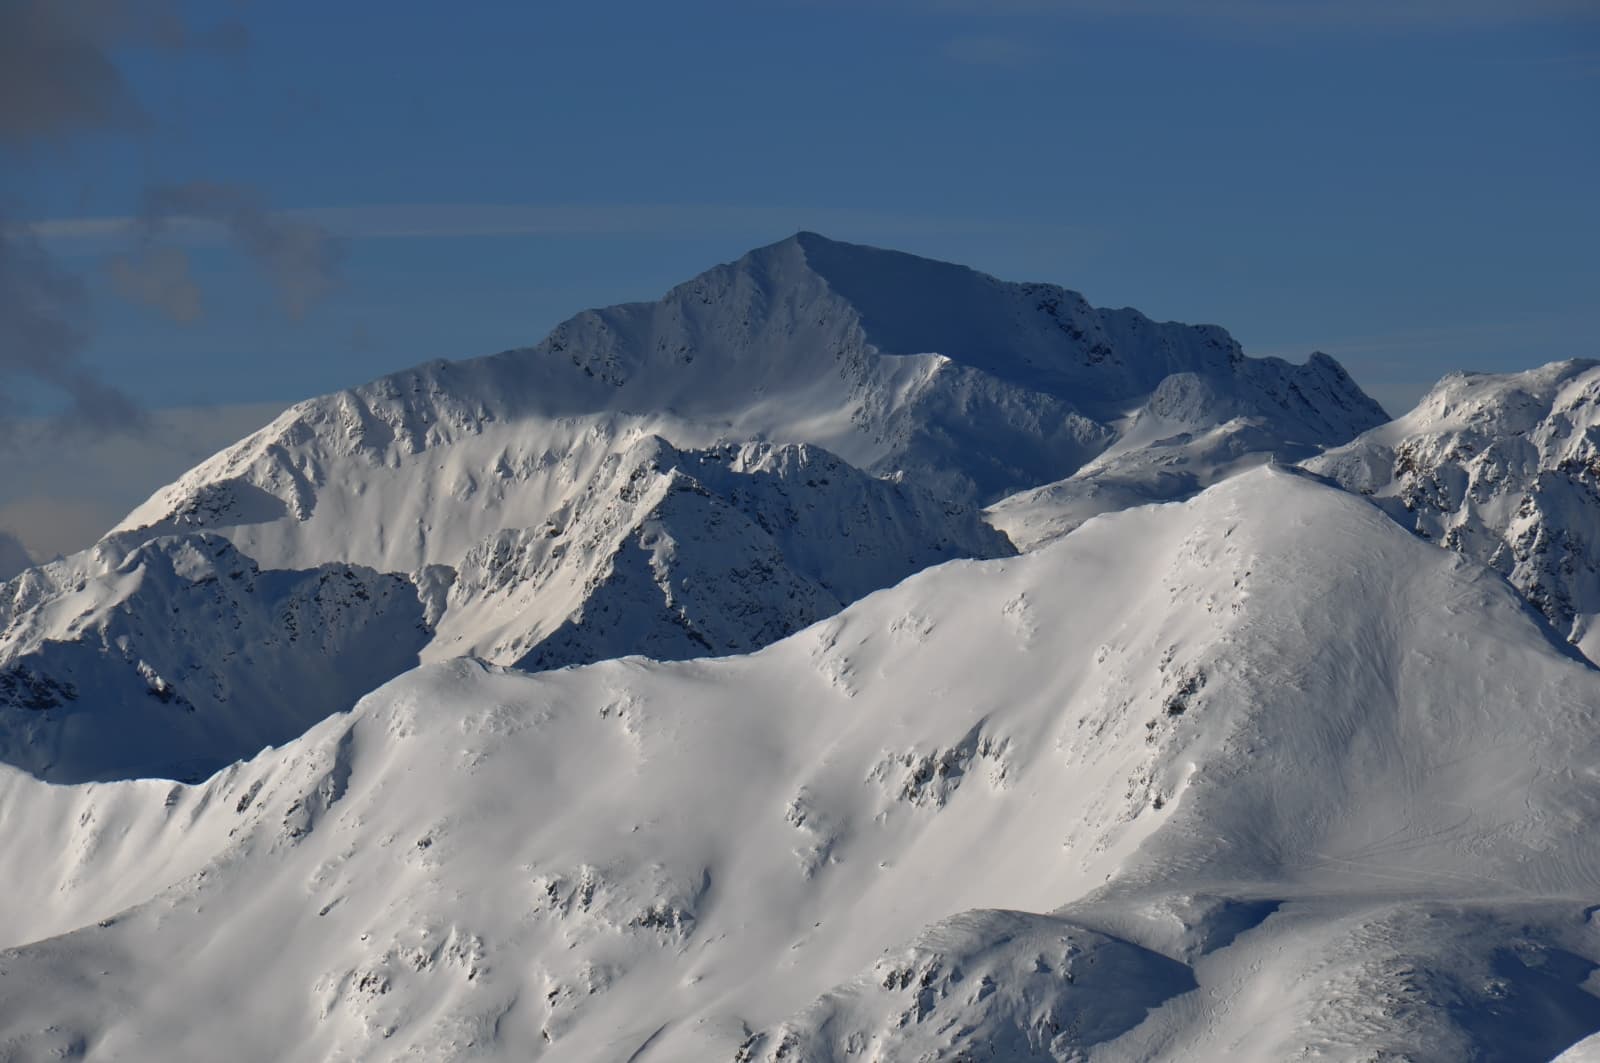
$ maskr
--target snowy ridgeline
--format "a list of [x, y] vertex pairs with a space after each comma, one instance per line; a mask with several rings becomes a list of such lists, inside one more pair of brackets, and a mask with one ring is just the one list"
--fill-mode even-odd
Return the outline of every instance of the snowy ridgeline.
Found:
[[1307, 466], [1372, 499], [1398, 521], [1421, 536], [1497, 569], [1560, 631], [1594, 660], [1600, 660], [1600, 469], [1600, 362], [1573, 360], [1518, 374], [1453, 374], [1442, 381], [1409, 413], [1309, 462]]
[[1511, 377], [1451, 376], [1413, 412], [1391, 423], [1332, 360], [1247, 359], [1225, 332], [1091, 308], [1074, 293], [803, 234], [706, 273], [653, 302], [582, 313], [536, 347], [463, 363], [436, 363], [301, 405], [158, 493], [93, 549], [0, 584], [1, 1058], [325, 1059], [828, 1060], [1546, 1060], [1600, 1028], [1596, 994], [1600, 675], [1571, 646], [1596, 654], [1600, 365], [1570, 362]]
[[[1226, 474], [1274, 455], [1299, 458], [1381, 422], [1382, 413], [1332, 360], [1317, 355], [1304, 366], [1247, 358], [1221, 328], [1156, 323], [1131, 310], [1099, 311], [1059, 287], [1004, 283], [960, 267], [801, 235], [707, 272], [654, 302], [581, 313], [536, 347], [469, 362], [432, 364], [301, 405], [155, 495], [94, 548], [0, 585], [0, 759], [59, 782], [155, 774], [194, 779], [292, 735], [418, 661], [465, 656], [541, 669], [638, 653], [666, 659], [752, 651], [933, 563], [1014, 552], [975, 508], [1009, 492], [1113, 465], [1141, 486], [1136, 500], [1184, 497]], [[238, 565], [272, 571], [266, 594], [166, 570], [161, 554], [212, 548], [199, 532], [230, 542]], [[343, 601], [305, 638], [290, 638], [288, 584], [382, 583], [384, 594]], [[416, 604], [395, 604], [396, 580], [411, 584]], [[363, 664], [335, 681], [329, 674], [357, 656]], [[172, 632], [157, 617], [184, 615]]]
[[650, 436], [609, 457], [538, 527], [502, 531], [469, 550], [456, 569], [433, 565], [411, 578], [330, 561], [313, 569], [263, 571], [219, 533], [199, 532], [156, 538], [130, 552], [110, 571], [84, 578], [70, 562], [27, 573], [6, 586], [11, 598], [0, 605], [0, 760], [57, 782], [155, 776], [195, 781], [270, 744], [281, 744], [419, 661], [470, 654], [497, 663], [553, 668], [636, 653], [671, 659], [751, 651], [838, 611], [845, 603], [945, 559], [1010, 555], [1010, 543], [967, 506], [940, 502], [917, 487], [871, 478], [816, 447], [753, 445], [684, 453]]
[[1600, 1001], [1588, 991], [1600, 936], [1589, 915], [1600, 887], [1600, 791], [1583, 776], [1600, 758], [1600, 676], [1569, 654], [1492, 572], [1413, 537], [1359, 498], [1284, 470], [1255, 470], [1183, 504], [1112, 514], [1024, 557], [940, 565], [754, 655], [672, 664], [629, 659], [534, 675], [460, 660], [414, 669], [298, 739], [193, 787], [153, 780], [51, 788], [15, 771], [2, 774], [9, 904], [0, 909], [0, 1043], [18, 1059], [82, 1052], [94, 1058], [239, 1059], [1216, 1059], [1547, 1059], [1600, 1026]]

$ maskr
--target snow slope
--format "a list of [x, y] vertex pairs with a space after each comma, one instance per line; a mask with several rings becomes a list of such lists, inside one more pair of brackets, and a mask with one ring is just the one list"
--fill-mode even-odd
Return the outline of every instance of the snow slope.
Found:
[[0, 760], [60, 783], [149, 775], [197, 780], [268, 745], [284, 743], [332, 712], [346, 710], [372, 688], [415, 665], [432, 632], [416, 589], [406, 578], [337, 563], [306, 571], [263, 571], [220, 536], [198, 533], [154, 540], [132, 552], [112, 571], [69, 587], [42, 587], [49, 573], [34, 569], [7, 586], [13, 595], [0, 609]]
[[1223, 479], [1262, 464], [1299, 461], [1321, 451], [1322, 447], [1281, 437], [1256, 417], [1237, 417], [1209, 428], [1193, 428], [1204, 419], [1167, 416], [1145, 409], [1131, 419], [1131, 426], [1118, 443], [1065, 479], [1010, 495], [985, 509], [989, 524], [1004, 532], [1019, 549], [1028, 550], [1066, 534], [1093, 516], [1155, 502], [1182, 500]]
[[1600, 362], [1571, 360], [1516, 374], [1452, 374], [1443, 380], [1409, 413], [1307, 463], [1307, 467], [1367, 496], [1416, 534], [1485, 563], [1505, 575], [1554, 626], [1593, 660], [1600, 660], [1600, 461]]
[[0, 614], [0, 759], [57, 782], [149, 775], [194, 780], [291, 737], [420, 661], [471, 654], [496, 663], [551, 668], [639, 652], [666, 660], [753, 650], [839, 610], [843, 604], [929, 565], [956, 557], [1010, 555], [1012, 546], [965, 505], [937, 501], [916, 487], [869, 477], [816, 447], [759, 445], [682, 453], [656, 437], [644, 437], [623, 454], [610, 456], [542, 527], [503, 531], [468, 552], [458, 572], [435, 565], [411, 578], [333, 562], [309, 571], [262, 571], [226, 539], [209, 531], [155, 539], [124, 557], [116, 569], [84, 580], [65, 563], [33, 570], [5, 587]]
[[532, 675], [459, 659], [410, 671], [295, 741], [195, 786], [149, 781], [58, 787], [0, 768], [0, 833], [9, 903], [0, 912], [0, 1058], [193, 1059], [928, 1059], [1545, 1060], [1599, 1028], [1596, 815], [1600, 813], [1600, 674], [1552, 640], [1506, 583], [1471, 561], [1420, 542], [1362, 499], [1281, 469], [1256, 469], [1179, 503], [1102, 516], [1030, 555], [936, 566], [754, 655], [671, 664], [630, 658]]

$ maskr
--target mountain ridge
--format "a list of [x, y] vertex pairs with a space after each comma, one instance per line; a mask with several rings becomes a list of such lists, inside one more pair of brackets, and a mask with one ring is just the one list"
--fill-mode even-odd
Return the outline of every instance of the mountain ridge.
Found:
[[1585, 839], [1600, 798], [1550, 771], [1594, 750], [1597, 671], [1556, 652], [1512, 591], [1484, 568], [1418, 541], [1361, 499], [1282, 469], [1237, 476], [1188, 502], [1097, 517], [1057, 543], [1020, 557], [939, 565], [753, 655], [665, 664], [630, 658], [532, 675], [458, 659], [414, 670], [291, 743], [193, 787], [139, 782], [55, 789], [0, 768], [5, 803], [43, 833], [12, 836], [15, 896], [40, 900], [0, 919], [5, 969], [23, 988], [0, 1002], [0, 1043], [35, 1053], [72, 1042], [107, 1053], [161, 1045], [166, 1058], [203, 1058], [224, 1035], [243, 1059], [277, 1057], [288, 1040], [309, 1057], [436, 1057], [845, 1059], [853, 1053], [958, 1055], [989, 1043], [1015, 1046], [1021, 1058], [1172, 1059], [1227, 1053], [1244, 1062], [1381, 1050], [1431, 1063], [1487, 1051], [1553, 1055], [1600, 1024], [1600, 1002], [1579, 988], [1600, 954], [1586, 910], [1599, 864]]
[[[1219, 327], [1157, 324], [1133, 312], [1111, 311], [1108, 325], [1076, 294], [1052, 286], [1008, 284], [961, 267], [804, 236], [770, 245], [673, 288], [659, 301], [586, 311], [558, 326], [537, 346], [461, 363], [432, 363], [295, 407], [261, 433], [216, 457], [139, 507], [114, 533], [148, 534], [166, 522], [240, 528], [248, 549], [283, 550], [243, 530], [261, 523], [269, 497], [284, 507], [270, 519], [310, 520], [339, 457], [396, 465], [431, 448], [491, 433], [509, 418], [525, 417], [558, 435], [654, 433], [688, 448], [748, 439], [818, 444], [868, 472], [926, 477], [932, 489], [961, 501], [987, 500], [1066, 475], [1104, 449], [1120, 432], [1080, 406], [1106, 417], [1131, 415], [1127, 405], [1175, 373], [1198, 372], [1211, 390], [1307, 443], [1342, 442], [1385, 418], [1331, 359], [1314, 358], [1304, 366], [1247, 358]], [[861, 322], [867, 313], [904, 315], [904, 292], [891, 299], [892, 310], [859, 311], [808, 264], [807, 246], [847, 259], [880, 256], [964, 285], [956, 295], [986, 300], [991, 308], [974, 318], [1004, 337], [1008, 359], [995, 355], [993, 341], [962, 360], [933, 343], [888, 343], [897, 353], [883, 354]], [[390, 547], [385, 553], [340, 558], [398, 571], [452, 558]], [[917, 289], [917, 308], [963, 303], [944, 290]], [[1100, 382], [1102, 393], [1063, 393], [1081, 378]], [[1038, 365], [1055, 359], [1051, 388], [1037, 387]], [[507, 460], [532, 457], [510, 445]]]
[[[217, 535], [259, 570], [309, 572], [331, 564], [390, 574], [411, 588], [429, 633], [422, 660], [472, 653], [495, 663], [545, 669], [638, 652], [660, 658], [749, 652], [931, 563], [1011, 553], [1011, 544], [980, 521], [975, 501], [1075, 471], [1113, 469], [1136, 487], [1096, 497], [1091, 508], [1183, 497], [1267, 455], [1298, 458], [1383, 416], [1333, 361], [1316, 355], [1303, 366], [1247, 357], [1220, 327], [1155, 323], [1134, 311], [1096, 311], [1079, 294], [1048, 285], [1008, 283], [960, 266], [800, 234], [701, 273], [655, 301], [580, 312], [534, 347], [459, 363], [433, 362], [298, 405], [154, 495], [89, 551], [29, 571], [0, 587], [0, 620], [12, 628], [109, 579], [152, 540]], [[59, 657], [0, 645], [0, 668], [33, 677], [18, 688], [99, 682]], [[254, 750], [222, 744], [205, 752], [207, 769]], [[13, 718], [43, 745], [52, 715]], [[107, 683], [126, 669], [114, 652], [95, 657]], [[240, 600], [222, 622], [243, 625], [254, 606]], [[187, 729], [160, 717], [144, 740]], [[242, 704], [216, 713], [272, 714], [271, 705]], [[1181, 461], [1181, 476], [1147, 470]], [[20, 745], [8, 757], [31, 765]]]
[[0, 834], [10, 903], [0, 910], [0, 1057], [722, 1059], [740, 1063], [996, 1057], [1070, 1063], [1222, 1058], [1543, 1062], [1600, 1029], [1600, 855], [1589, 828], [1600, 813], [1600, 676], [1550, 606], [1581, 599], [1599, 466], [1600, 366], [1558, 364], [1517, 380], [1452, 376], [1417, 410], [1391, 423], [1331, 358], [1250, 360], [1225, 332], [1091, 308], [1078, 294], [802, 233], [701, 274], [658, 300], [579, 313], [534, 347], [462, 363], [433, 363], [302, 404], [156, 494], [93, 549], [0, 584]]

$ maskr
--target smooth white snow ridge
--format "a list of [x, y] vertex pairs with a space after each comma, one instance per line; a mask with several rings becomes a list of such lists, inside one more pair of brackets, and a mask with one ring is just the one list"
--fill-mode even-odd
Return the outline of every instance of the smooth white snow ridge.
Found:
[[1400, 523], [1425, 538], [1491, 566], [1506, 576], [1560, 633], [1594, 660], [1600, 660], [1600, 457], [1600, 363], [1574, 359], [1515, 374], [1456, 373], [1446, 377], [1412, 411], [1305, 465], [1372, 499]]
[[1283, 470], [1255, 470], [1179, 503], [1104, 516], [1021, 558], [952, 562], [916, 575], [754, 655], [672, 664], [630, 658], [530, 676], [460, 659], [411, 671], [289, 744], [195, 786], [149, 781], [58, 787], [0, 768], [7, 898], [0, 919], [0, 1057], [138, 1059], [956, 1060], [1546, 1060], [1600, 1027], [1600, 1000], [1591, 991], [1600, 935], [1591, 917], [1599, 887], [1600, 674], [1548, 637], [1506, 583], [1473, 562], [1418, 541], [1361, 499]]

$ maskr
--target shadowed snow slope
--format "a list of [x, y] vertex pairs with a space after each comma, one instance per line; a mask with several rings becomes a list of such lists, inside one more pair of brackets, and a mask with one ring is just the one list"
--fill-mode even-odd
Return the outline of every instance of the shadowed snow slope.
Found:
[[974, 507], [937, 500], [919, 487], [870, 477], [816, 446], [751, 444], [685, 452], [649, 435], [621, 454], [606, 457], [590, 481], [539, 528], [504, 531], [469, 551], [448, 594], [439, 637], [426, 655], [435, 659], [471, 653], [492, 662], [540, 669], [638, 653], [662, 660], [749, 652], [836, 612], [845, 604], [933, 564], [959, 557], [998, 557], [1015, 552], [1006, 537], [981, 522]]
[[1020, 557], [937, 566], [753, 655], [675, 664], [630, 658], [529, 676], [461, 659], [410, 671], [294, 742], [193, 786], [149, 781], [58, 787], [0, 768], [0, 832], [9, 902], [0, 908], [0, 1058], [322, 1059], [975, 1059], [1280, 1059], [1545, 1060], [1600, 1027], [1600, 1002], [1585, 989], [1600, 943], [1587, 912], [1600, 890], [1599, 673], [1560, 649], [1505, 583], [1475, 563], [1420, 542], [1363, 500], [1282, 470], [1256, 470], [1179, 503], [1096, 518], [1056, 544]]
[[[49, 587], [46, 571], [32, 570], [9, 585], [15, 596], [0, 609], [0, 759], [55, 782], [149, 775], [199, 780], [233, 761], [295, 737], [324, 716], [348, 708], [372, 688], [414, 665], [432, 633], [414, 585], [406, 578], [335, 563], [307, 571], [263, 571], [220, 536], [202, 533], [154, 540], [127, 555], [116, 569], [69, 587]], [[32, 607], [12, 608], [38, 594]]]
[[1593, 659], [1600, 659], [1600, 460], [1600, 362], [1572, 360], [1517, 374], [1451, 374], [1407, 414], [1305, 464], [1350, 489], [1369, 496], [1399, 522], [1423, 537], [1489, 565], [1504, 574], [1554, 626]]

